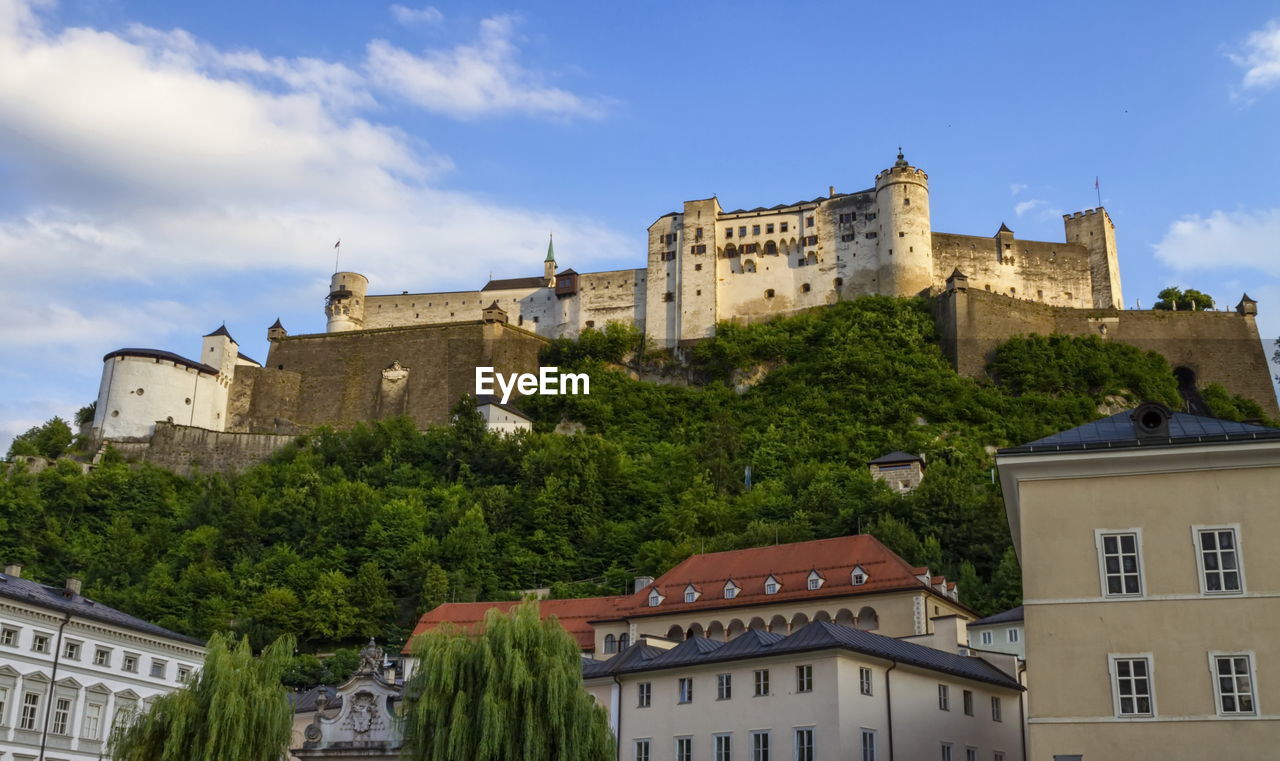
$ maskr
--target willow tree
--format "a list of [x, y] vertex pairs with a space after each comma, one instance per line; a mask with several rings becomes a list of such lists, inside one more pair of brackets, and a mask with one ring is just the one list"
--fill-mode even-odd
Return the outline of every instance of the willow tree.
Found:
[[280, 679], [295, 646], [292, 636], [282, 636], [255, 658], [246, 637], [236, 644], [216, 634], [208, 643], [205, 664], [185, 688], [158, 698], [149, 710], [116, 733], [110, 742], [110, 756], [117, 761], [280, 761], [291, 739], [292, 712]]
[[541, 620], [536, 602], [525, 602], [506, 615], [495, 610], [486, 614], [483, 633], [471, 635], [453, 630], [433, 631], [420, 636], [412, 647], [421, 664], [407, 691], [405, 739], [402, 757], [411, 761], [510, 761], [603, 761], [614, 757], [615, 748], [605, 712], [582, 687], [580, 648], [555, 619]]

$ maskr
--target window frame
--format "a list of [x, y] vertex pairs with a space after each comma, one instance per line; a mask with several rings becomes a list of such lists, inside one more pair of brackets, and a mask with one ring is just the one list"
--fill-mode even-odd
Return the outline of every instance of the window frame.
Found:
[[113, 654], [113, 648], [100, 646], [96, 646], [94, 656], [92, 663], [94, 666], [98, 666], [110, 668]]
[[[1146, 597], [1146, 578], [1144, 562], [1144, 553], [1142, 529], [1138, 527], [1120, 529], [1094, 529], [1095, 546], [1099, 575], [1099, 588], [1101, 597], [1105, 600], [1118, 599], [1140, 599]], [[1107, 586], [1107, 577], [1104, 546], [1106, 536], [1122, 536], [1132, 534], [1135, 538], [1135, 551], [1137, 555], [1136, 561], [1138, 581], [1138, 592], [1134, 593], [1123, 592], [1115, 593], [1109, 592]], [[1124, 572], [1122, 567], [1121, 571], [1122, 589], [1123, 585]]]
[[[816, 749], [816, 725], [793, 726], [793, 758], [797, 761], [813, 761], [817, 758]], [[802, 737], [807, 738], [807, 753], [802, 753]]]
[[1006, 644], [1016, 644], [1020, 642], [1020, 630], [1017, 626], [1006, 629]]
[[[651, 761], [651, 748], [652, 738], [637, 738], [633, 740], [633, 756], [636, 761]], [[641, 753], [641, 748], [643, 748], [643, 756]]]
[[[102, 720], [105, 714], [106, 702], [86, 702], [82, 717], [79, 736], [84, 740], [97, 741], [101, 739]], [[97, 709], [96, 714], [91, 715], [91, 709]]]
[[[1113, 716], [1118, 719], [1154, 719], [1159, 715], [1156, 698], [1154, 654], [1150, 652], [1143, 653], [1108, 653], [1108, 673], [1113, 701]], [[1122, 713], [1117, 661], [1145, 660], [1146, 664], [1147, 695], [1150, 711], [1145, 713]]]
[[938, 685], [937, 695], [938, 709], [944, 711], [950, 711], [949, 690], [949, 685], [940, 683]]
[[873, 670], [869, 667], [859, 666], [859, 675], [860, 695], [873, 696], [874, 688], [874, 675]]
[[637, 708], [649, 708], [652, 704], [652, 683], [648, 681], [637, 683]]
[[9, 626], [8, 625], [0, 627], [0, 646], [18, 648], [21, 638], [22, 627]]
[[724, 599], [735, 599], [741, 590], [741, 587], [731, 580], [726, 582], [724, 589]]
[[[781, 590], [781, 585], [775, 576], [771, 575], [766, 578], [763, 587], [765, 595], [777, 595]], [[772, 592], [770, 590], [772, 585]]]
[[850, 581], [852, 586], [864, 586], [868, 579], [868, 575], [861, 565], [857, 565], [850, 571]]
[[993, 722], [1003, 722], [1002, 702], [1000, 696], [996, 696], [992, 695], [990, 699], [991, 703], [991, 713]]
[[[764, 730], [749, 730], [749, 737], [750, 739], [749, 748], [750, 757], [751, 761], [771, 761], [771, 730], [766, 729]], [[759, 742], [759, 738], [763, 738], [764, 742]]]
[[964, 689], [962, 691], [962, 706], [964, 715], [971, 717], [975, 715], [974, 708], [974, 694], [972, 690]]
[[[1208, 524], [1191, 526], [1193, 548], [1196, 560], [1198, 581], [1201, 595], [1209, 597], [1229, 596], [1244, 596], [1247, 589], [1241, 540], [1242, 531], [1239, 522], [1230, 524]], [[1201, 533], [1219, 531], [1232, 531], [1239, 589], [1233, 590], [1208, 590], [1207, 585], [1206, 570], [1204, 566], [1204, 557], [1200, 542]], [[1218, 569], [1218, 574], [1223, 571]]]
[[985, 645], [990, 645], [994, 643], [994, 632], [990, 630], [984, 630], [980, 632], [980, 644]]
[[[50, 647], [53, 639], [51, 634], [40, 632], [33, 632], [30, 649], [32, 653], [43, 654], [51, 654]], [[37, 647], [38, 642], [41, 646]]]
[[700, 593], [694, 585], [691, 584], [686, 586], [683, 595], [683, 599], [685, 603], [692, 603], [697, 601], [700, 597]]
[[[125, 652], [121, 662], [121, 670], [128, 673], [139, 673], [140, 656], [137, 654]], [[132, 658], [132, 667], [129, 667], [129, 662]]]
[[[861, 756], [861, 761], [877, 761], [877, 730], [864, 727], [860, 727], [859, 744], [859, 752]], [[868, 738], [870, 738], [870, 744], [866, 743]]]
[[693, 679], [690, 677], [682, 677], [678, 679], [678, 705], [689, 704], [693, 702]]
[[813, 669], [812, 664], [802, 664], [796, 666], [796, 693], [813, 693]]
[[[731, 761], [732, 757], [732, 733], [714, 733], [712, 736], [712, 761]], [[720, 747], [722, 740], [725, 747]]]
[[807, 591], [813, 591], [821, 589], [825, 582], [825, 578], [815, 570], [811, 570], [811, 571], [807, 578]]
[[[674, 752], [674, 761], [692, 761], [693, 755], [693, 737], [690, 735], [673, 736]], [[682, 745], [685, 752], [682, 753]]]
[[[1262, 715], [1258, 703], [1259, 692], [1256, 674], [1256, 654], [1251, 650], [1245, 651], [1210, 651], [1208, 655], [1215, 705], [1215, 712], [1218, 717], [1226, 719], [1251, 719]], [[1248, 673], [1251, 689], [1252, 710], [1247, 712], [1241, 711], [1227, 712], [1223, 710], [1221, 686], [1220, 681], [1221, 677], [1217, 664], [1218, 658], [1242, 658], [1246, 658], [1248, 662]]]
[[59, 736], [70, 736], [72, 727], [71, 719], [75, 701], [71, 698], [64, 695], [54, 696], [54, 704], [50, 716], [50, 723], [49, 734]]
[[954, 761], [954, 747], [953, 743], [947, 742], [942, 742], [940, 745], [940, 755], [941, 761]]
[[717, 675], [717, 700], [732, 700], [732, 673], [721, 673]]
[[647, 598], [649, 607], [658, 607], [663, 600], [663, 597], [655, 587], [650, 593]]
[[15, 728], [22, 731], [38, 731], [37, 727], [39, 723], [42, 694], [28, 689], [23, 691], [22, 701], [19, 705], [19, 711]]
[[758, 697], [769, 696], [770, 692], [770, 678], [769, 669], [758, 669], [753, 671], [753, 697]]

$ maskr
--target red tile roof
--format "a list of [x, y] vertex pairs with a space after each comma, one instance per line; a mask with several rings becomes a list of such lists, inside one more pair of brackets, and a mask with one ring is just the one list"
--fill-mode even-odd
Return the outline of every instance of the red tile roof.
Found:
[[[908, 588], [930, 588], [917, 578], [917, 570], [870, 535], [855, 535], [829, 539], [696, 555], [685, 560], [657, 579], [652, 586], [626, 598], [618, 607], [618, 618], [667, 614], [686, 611], [738, 607], [756, 604], [794, 601], [879, 592]], [[724, 599], [723, 585], [731, 578], [740, 589], [735, 599]], [[807, 583], [810, 572], [816, 570], [825, 581], [818, 590], [809, 590]], [[856, 586], [852, 584], [851, 573], [855, 566], [861, 566], [866, 575], [866, 583]], [[780, 583], [779, 591], [771, 596], [764, 593], [765, 582], [771, 575]], [[692, 603], [684, 603], [685, 588], [691, 583], [701, 595]], [[655, 587], [665, 599], [657, 606], [648, 606], [648, 594]]]
[[[540, 612], [543, 618], [554, 616], [583, 649], [594, 649], [594, 628], [588, 621], [596, 619], [612, 617], [619, 602], [626, 597], [595, 597], [578, 599], [544, 600], [540, 601]], [[485, 614], [492, 609], [506, 612], [519, 604], [518, 600], [497, 602], [449, 603], [443, 604], [424, 614], [419, 620], [410, 641], [419, 634], [438, 628], [446, 622], [472, 633], [481, 631]], [[409, 643], [403, 651], [409, 653]]]

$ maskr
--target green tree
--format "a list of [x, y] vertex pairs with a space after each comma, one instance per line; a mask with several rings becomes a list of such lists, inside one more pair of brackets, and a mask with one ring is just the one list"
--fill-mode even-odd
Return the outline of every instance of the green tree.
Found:
[[455, 631], [432, 631], [414, 641], [413, 650], [422, 665], [406, 691], [405, 745], [401, 757], [413, 761], [509, 761], [604, 761], [614, 756], [615, 749], [605, 712], [582, 687], [580, 649], [554, 618], [540, 621], [537, 603], [530, 600], [506, 615], [493, 610], [486, 615], [484, 632], [478, 637]]
[[15, 437], [8, 452], [10, 458], [21, 455], [40, 456], [55, 459], [67, 452], [73, 441], [73, 433], [67, 422], [60, 417], [56, 416], [41, 426], [33, 427]]
[[1214, 301], [1212, 297], [1200, 291], [1193, 289], [1182, 290], [1176, 287], [1167, 287], [1159, 292], [1158, 299], [1153, 308], [1159, 310], [1193, 311], [1205, 311], [1214, 307]]
[[446, 602], [448, 598], [449, 588], [449, 580], [447, 572], [436, 563], [430, 563], [423, 579], [420, 596], [419, 612], [425, 612], [433, 609]]
[[111, 738], [109, 755], [118, 761], [278, 761], [286, 751], [291, 737], [292, 713], [281, 680], [294, 646], [293, 638], [285, 635], [266, 648], [258, 659], [254, 657], [246, 637], [234, 645], [217, 634], [208, 643], [205, 663], [187, 687], [156, 699], [153, 707]]
[[995, 612], [1007, 610], [1022, 604], [1021, 572], [1017, 557], [1013, 548], [1009, 547], [1005, 551], [994, 573], [991, 586], [992, 598], [990, 609]]

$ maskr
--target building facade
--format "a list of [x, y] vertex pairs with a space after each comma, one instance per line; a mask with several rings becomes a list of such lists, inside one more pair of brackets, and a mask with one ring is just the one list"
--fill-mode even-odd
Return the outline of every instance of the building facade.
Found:
[[95, 761], [104, 760], [109, 732], [148, 708], [155, 698], [181, 688], [202, 665], [205, 651], [199, 641], [124, 614], [80, 595], [79, 582], [71, 579], [63, 590], [21, 578], [21, 566], [8, 566], [0, 577], [0, 761], [31, 761], [40, 757], [65, 761]]
[[1274, 633], [1280, 622], [1280, 555], [1273, 550], [1280, 533], [1280, 514], [1275, 509], [1280, 488], [1280, 430], [1181, 413], [1146, 403], [1131, 413], [1121, 413], [1029, 444], [1001, 451], [997, 457], [1012, 536], [1022, 564], [1027, 662], [1030, 680], [1038, 686], [1028, 701], [1030, 759], [1203, 758], [1261, 759], [1274, 757], [1280, 738], [1280, 644]]
[[1023, 605], [1009, 610], [971, 622], [967, 625], [968, 643], [972, 648], [988, 651], [1007, 653], [1026, 659], [1023, 612]]

